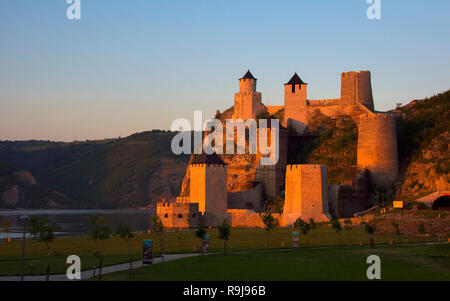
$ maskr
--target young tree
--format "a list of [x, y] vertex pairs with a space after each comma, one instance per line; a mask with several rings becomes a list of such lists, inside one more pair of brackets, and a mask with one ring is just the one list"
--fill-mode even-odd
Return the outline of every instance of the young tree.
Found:
[[[332, 228], [335, 229], [336, 233], [339, 234], [341, 230], [342, 232], [342, 227], [338, 219], [333, 219], [331, 222]], [[339, 236], [338, 242], [338, 246], [342, 246], [343, 243], [341, 238]]]
[[230, 233], [231, 235], [231, 227], [227, 224], [227, 220], [225, 219], [222, 224], [218, 227], [219, 235], [219, 239], [223, 239], [224, 243], [223, 246], [223, 250], [225, 256], [227, 248], [227, 243], [229, 239]]
[[133, 239], [133, 234], [129, 226], [121, 222], [120, 222], [117, 227], [117, 229], [116, 234], [122, 238], [127, 245], [129, 253], [130, 263], [130, 271], [129, 269], [130, 277], [132, 274], [132, 264], [133, 260], [132, 258], [131, 249], [129, 241], [132, 237]]
[[199, 224], [198, 228], [195, 233], [195, 236], [200, 239], [200, 254], [203, 255], [203, 248], [202, 246], [204, 237], [206, 234], [206, 232]]
[[399, 236], [400, 238], [401, 232], [399, 226], [399, 224], [397, 222], [393, 221], [392, 220], [392, 225], [394, 229], [394, 233], [396, 234], [397, 238], [397, 243], [399, 240]]
[[309, 224], [311, 229], [314, 230], [318, 227], [317, 226], [313, 218], [310, 218], [309, 220]]
[[350, 219], [346, 219], [345, 221], [344, 219], [344, 226], [345, 230], [351, 230], [352, 228], [352, 221]]
[[164, 226], [162, 221], [160, 217], [157, 215], [152, 218], [154, 232], [158, 235], [160, 242], [160, 252], [162, 256], [162, 257], [164, 261], [164, 254], [163, 256], [164, 250], [164, 236], [163, 238], [164, 230]]
[[102, 259], [101, 248], [101, 244], [100, 246], [101, 241], [102, 241], [109, 238], [110, 236], [110, 230], [106, 223], [105, 219], [97, 214], [89, 217], [89, 221], [91, 226], [91, 228], [88, 234], [90, 238], [96, 242], [97, 246], [97, 255], [99, 259], [99, 280], [101, 280]]
[[274, 217], [271, 213], [270, 211], [262, 216], [262, 220], [265, 226], [265, 230], [267, 231], [268, 235], [267, 248], [269, 248], [270, 236], [270, 232], [279, 225], [279, 223], [278, 219]]
[[337, 234], [338, 233], [342, 230], [342, 229], [341, 225], [338, 219], [333, 219], [331, 222], [333, 230], [334, 228]]
[[39, 230], [39, 236], [38, 240], [45, 243], [46, 244], [47, 256], [46, 281], [47, 280], [49, 279], [49, 272], [50, 268], [49, 263], [50, 247], [51, 241], [52, 243], [55, 238], [55, 232], [59, 230], [61, 227], [55, 223], [49, 221], [45, 219], [40, 223]]
[[300, 218], [298, 218], [295, 222], [295, 227], [298, 228], [299, 228], [303, 235], [307, 235], [311, 228], [309, 224]]
[[33, 216], [28, 220], [27, 226], [27, 230], [30, 234], [32, 238], [33, 241], [35, 241], [34, 246], [34, 254], [36, 254], [37, 244], [38, 239], [39, 241], [39, 236], [41, 224], [40, 220], [37, 217]]
[[369, 235], [373, 235], [374, 231], [375, 231], [375, 227], [372, 225], [368, 223], [364, 223], [364, 228], [365, 232], [369, 234]]

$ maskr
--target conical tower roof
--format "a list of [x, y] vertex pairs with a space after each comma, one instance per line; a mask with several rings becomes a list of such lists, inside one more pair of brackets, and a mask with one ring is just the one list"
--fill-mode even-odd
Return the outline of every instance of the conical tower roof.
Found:
[[298, 75], [296, 72], [289, 81], [289, 82], [284, 85], [300, 85], [305, 84]]
[[246, 73], [241, 79], [252, 79], [256, 80], [256, 78], [252, 75], [250, 71], [248, 70]]

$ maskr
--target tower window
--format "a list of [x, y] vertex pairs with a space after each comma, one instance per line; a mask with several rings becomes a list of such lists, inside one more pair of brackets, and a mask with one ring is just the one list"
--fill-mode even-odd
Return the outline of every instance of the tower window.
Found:
[[164, 216], [164, 218], [168, 218], [168, 215], [167, 212]]
[[182, 214], [178, 214], [178, 218], [182, 218]]

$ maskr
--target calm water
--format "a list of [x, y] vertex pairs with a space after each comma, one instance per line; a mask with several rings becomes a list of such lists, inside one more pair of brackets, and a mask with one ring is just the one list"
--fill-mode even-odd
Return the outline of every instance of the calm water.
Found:
[[122, 222], [128, 225], [134, 231], [145, 231], [151, 228], [152, 218], [155, 214], [155, 210], [0, 210], [0, 239], [6, 239], [6, 234], [1, 227], [2, 221], [6, 219], [10, 222], [10, 230], [9, 237], [16, 238], [22, 237], [23, 229], [23, 223], [19, 216], [25, 215], [32, 216], [37, 216], [41, 218], [45, 218], [60, 225], [61, 229], [55, 234], [58, 236], [68, 236], [87, 235], [89, 228], [89, 216], [96, 214], [104, 217], [106, 223], [110, 228], [115, 233], [118, 223]]

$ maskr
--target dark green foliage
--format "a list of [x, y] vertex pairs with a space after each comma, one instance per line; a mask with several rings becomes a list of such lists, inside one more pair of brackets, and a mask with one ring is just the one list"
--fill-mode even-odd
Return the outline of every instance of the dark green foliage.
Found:
[[309, 224], [300, 218], [299, 218], [295, 221], [294, 226], [295, 228], [299, 228], [303, 235], [305, 235], [310, 231], [311, 227]]
[[195, 236], [200, 239], [202, 240], [206, 234], [205, 228], [204, 230], [201, 226], [199, 226], [195, 233]]
[[314, 230], [317, 228], [316, 224], [313, 218], [310, 218], [309, 220], [309, 224], [311, 229]]
[[278, 119], [280, 124], [283, 124], [284, 122], [285, 109], [283, 109], [285, 108], [281, 109], [276, 112], [275, 112], [273, 116]]
[[394, 229], [395, 234], [398, 236], [402, 235], [401, 234], [400, 227], [399, 229], [399, 224], [397, 222], [393, 221], [391, 222], [393, 223], [391, 223]]
[[[450, 126], [450, 90], [427, 99], [413, 101], [412, 103], [397, 109], [398, 113], [397, 120], [398, 144], [399, 158], [404, 161], [411, 157], [412, 160], [415, 160], [422, 149], [427, 147], [434, 138], [449, 130]], [[443, 146], [448, 147], [448, 140]]]
[[106, 224], [106, 222], [104, 218], [98, 215], [93, 215], [89, 217], [89, 220], [91, 228], [89, 232], [89, 237], [95, 241], [100, 240], [108, 239], [110, 236], [110, 232], [111, 232], [109, 228]]
[[264, 224], [266, 227], [265, 229], [269, 232], [279, 225], [279, 223], [278, 219], [273, 216], [271, 212], [268, 212], [262, 216], [262, 220]]
[[222, 224], [218, 227], [219, 235], [218, 239], [228, 240], [231, 233], [231, 228], [228, 224], [226, 220], [224, 220]]
[[352, 221], [350, 219], [346, 219], [345, 221], [344, 219], [344, 226], [345, 230], [351, 230], [352, 228]]
[[164, 226], [161, 219], [157, 214], [156, 216], [152, 217], [153, 229], [157, 234], [164, 232]]
[[336, 233], [339, 233], [342, 229], [341, 225], [338, 219], [333, 219], [331, 222], [332, 228], [335, 229]]
[[127, 225], [121, 222], [120, 222], [117, 227], [116, 234], [122, 238], [122, 239], [127, 240], [134, 237], [130, 227]]
[[231, 228], [228, 224], [226, 218], [218, 228], [219, 234], [218, 238], [224, 240], [223, 251], [224, 254], [226, 254], [227, 244], [229, 237], [231, 233]]
[[[162, 192], [163, 187], [153, 187], [154, 191], [149, 191], [149, 180], [161, 165], [162, 159], [169, 159], [179, 164], [187, 164], [189, 155], [175, 156], [171, 151], [171, 139], [177, 133], [156, 130], [132, 135], [126, 138], [95, 141], [65, 143], [41, 141], [12, 142], [8, 141], [0, 142], [0, 157], [3, 164], [0, 164], [0, 175], [13, 169], [30, 171], [38, 181], [40, 185], [26, 187], [27, 202], [23, 207], [32, 208], [38, 208], [47, 206], [47, 196], [51, 196], [60, 206], [82, 208], [127, 208], [147, 205], [153, 201], [148, 195]], [[174, 182], [170, 189], [177, 196], [179, 185]], [[67, 196], [58, 198], [51, 191], [57, 191]], [[0, 183], [0, 191], [5, 184]]]
[[374, 234], [375, 228], [375, 226], [373, 225], [368, 223], [364, 223], [364, 228], [365, 232], [371, 235]]
[[289, 142], [288, 157], [289, 164], [301, 164], [310, 163], [328, 165], [328, 179], [330, 184], [341, 184], [347, 179], [354, 178], [355, 174], [354, 167], [356, 164], [357, 139], [358, 135], [356, 125], [350, 117], [339, 117], [336, 121], [316, 111], [313, 115], [303, 137], [291, 137]]

